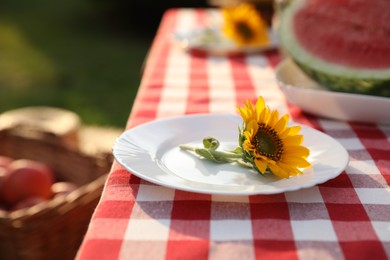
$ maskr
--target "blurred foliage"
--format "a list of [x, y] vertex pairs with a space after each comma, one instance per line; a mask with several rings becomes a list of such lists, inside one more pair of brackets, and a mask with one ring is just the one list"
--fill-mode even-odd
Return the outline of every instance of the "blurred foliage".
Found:
[[[26, 106], [43, 105], [60, 107], [71, 110], [79, 114], [85, 124], [124, 126], [128, 117], [140, 81], [143, 63], [159, 21], [158, 17], [142, 34], [138, 27], [141, 23], [128, 19], [128, 23], [120, 24], [120, 20], [111, 19], [113, 14], [102, 9], [102, 6], [92, 1], [69, 0], [65, 1], [33, 0], [2, 0], [0, 4], [0, 112]], [[121, 20], [127, 20], [125, 15]]]
[[179, 1], [165, 1], [83, 0], [64, 0], [60, 1], [40, 0], [1, 0], [0, 5], [0, 112], [26, 106], [44, 105], [65, 108], [78, 113], [85, 124], [107, 125], [124, 127], [130, 111], [140, 82], [143, 63], [159, 24], [162, 14], [168, 8], [205, 6], [204, 2], [195, 0]]

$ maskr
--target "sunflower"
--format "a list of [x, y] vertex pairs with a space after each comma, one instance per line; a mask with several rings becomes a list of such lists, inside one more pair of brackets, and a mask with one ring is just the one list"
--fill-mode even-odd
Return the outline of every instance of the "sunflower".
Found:
[[279, 113], [275, 110], [271, 110], [266, 106], [263, 98], [259, 97], [255, 106], [248, 100], [243, 107], [236, 107], [243, 120], [243, 126], [240, 130], [240, 140], [239, 144], [242, 149], [242, 157], [244, 161], [249, 163], [263, 175], [267, 170], [282, 178], [287, 178], [291, 176], [295, 176], [302, 173], [300, 169], [309, 167], [310, 163], [306, 160], [310, 152], [308, 148], [302, 146], [303, 136], [299, 134], [300, 126], [296, 126], [288, 127], [289, 116], [287, 114], [279, 118]]
[[194, 147], [186, 144], [180, 145], [181, 149], [192, 152], [208, 160], [218, 163], [235, 163], [247, 167], [253, 168], [262, 174], [269, 172], [281, 178], [287, 178], [302, 174], [302, 169], [312, 166], [307, 160], [310, 153], [309, 149], [303, 146], [303, 135], [299, 134], [301, 126], [288, 126], [289, 118], [288, 113], [280, 118], [277, 110], [272, 110], [265, 104], [264, 99], [260, 96], [255, 104], [248, 100], [245, 102], [243, 107], [236, 107], [243, 120], [243, 123], [239, 130], [238, 146], [233, 150], [229, 151], [218, 151], [219, 141], [212, 137], [206, 137], [203, 141], [203, 147]]
[[228, 7], [222, 8], [223, 22], [223, 32], [227, 37], [232, 39], [236, 44], [241, 46], [248, 45], [266, 45], [269, 41], [267, 30], [267, 26], [265, 22], [262, 18], [260, 14], [252, 4], [246, 3], [242, 3], [235, 7]]

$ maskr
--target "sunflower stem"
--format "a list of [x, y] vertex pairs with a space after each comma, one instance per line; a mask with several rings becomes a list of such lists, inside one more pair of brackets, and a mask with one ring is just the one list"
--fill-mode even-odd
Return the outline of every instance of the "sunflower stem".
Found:
[[179, 148], [184, 150], [189, 151], [195, 152], [195, 147], [187, 145], [183, 145], [185, 144], [181, 145], [180, 144]]
[[218, 151], [211, 148], [202, 148], [194, 147], [187, 145], [180, 145], [179, 147], [184, 150], [188, 151], [193, 152], [202, 157], [211, 161], [219, 163], [227, 163], [234, 162], [242, 159], [242, 154], [228, 152], [222, 151]]

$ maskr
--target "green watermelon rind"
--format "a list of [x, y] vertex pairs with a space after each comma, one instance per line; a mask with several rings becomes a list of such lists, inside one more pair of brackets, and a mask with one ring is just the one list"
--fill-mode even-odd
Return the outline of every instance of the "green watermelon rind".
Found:
[[310, 53], [299, 44], [293, 32], [292, 23], [292, 19], [295, 13], [301, 6], [305, 4], [306, 0], [296, 0], [291, 2], [283, 10], [280, 16], [280, 23], [278, 29], [278, 36], [281, 47], [308, 76], [323, 86], [331, 90], [335, 91], [355, 93], [380, 96], [390, 96], [390, 69], [364, 69], [352, 68], [342, 65], [329, 63], [321, 59]]
[[321, 71], [316, 70], [296, 61], [295, 62], [301, 70], [311, 78], [322, 85], [331, 90], [341, 92], [350, 92], [369, 95], [381, 96], [390, 97], [390, 79], [386, 80], [366, 79], [349, 78], [332, 75]]

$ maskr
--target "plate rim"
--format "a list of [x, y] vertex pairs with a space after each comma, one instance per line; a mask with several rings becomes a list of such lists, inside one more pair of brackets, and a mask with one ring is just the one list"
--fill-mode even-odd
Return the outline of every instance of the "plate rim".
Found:
[[[293, 186], [280, 190], [277, 189], [265, 192], [258, 190], [251, 191], [245, 190], [237, 192], [225, 191], [218, 190], [212, 191], [207, 189], [197, 190], [188, 186], [183, 186], [177, 183], [169, 183], [158, 180], [148, 175], [143, 174], [134, 169], [130, 166], [123, 162], [121, 158], [118, 158], [118, 154], [116, 151], [121, 140], [125, 139], [127, 135], [133, 131], [137, 131], [143, 127], [147, 127], [156, 123], [161, 123], [183, 119], [217, 117], [221, 117], [225, 118], [229, 117], [237, 119], [241, 119], [237, 115], [222, 113], [200, 113], [196, 114], [190, 114], [157, 119], [141, 124], [126, 130], [116, 139], [112, 148], [112, 152], [114, 156], [115, 161], [119, 163], [123, 168], [129, 172], [129, 174], [133, 174], [141, 179], [145, 180], [158, 185], [170, 188], [189, 192], [193, 192], [202, 194], [217, 195], [243, 196], [254, 195], [269, 195], [300, 190], [301, 189], [309, 188], [326, 182], [339, 176], [349, 164], [349, 156], [347, 151], [337, 140], [323, 132], [305, 125], [299, 124], [294, 122], [294, 125], [298, 125], [316, 134], [323, 135], [331, 139], [341, 150], [345, 159], [343, 164], [334, 175], [333, 173], [330, 178], [323, 178], [314, 182], [310, 182], [303, 185]], [[189, 179], [185, 181], [191, 182]], [[162, 172], [164, 171], [160, 168]]]

